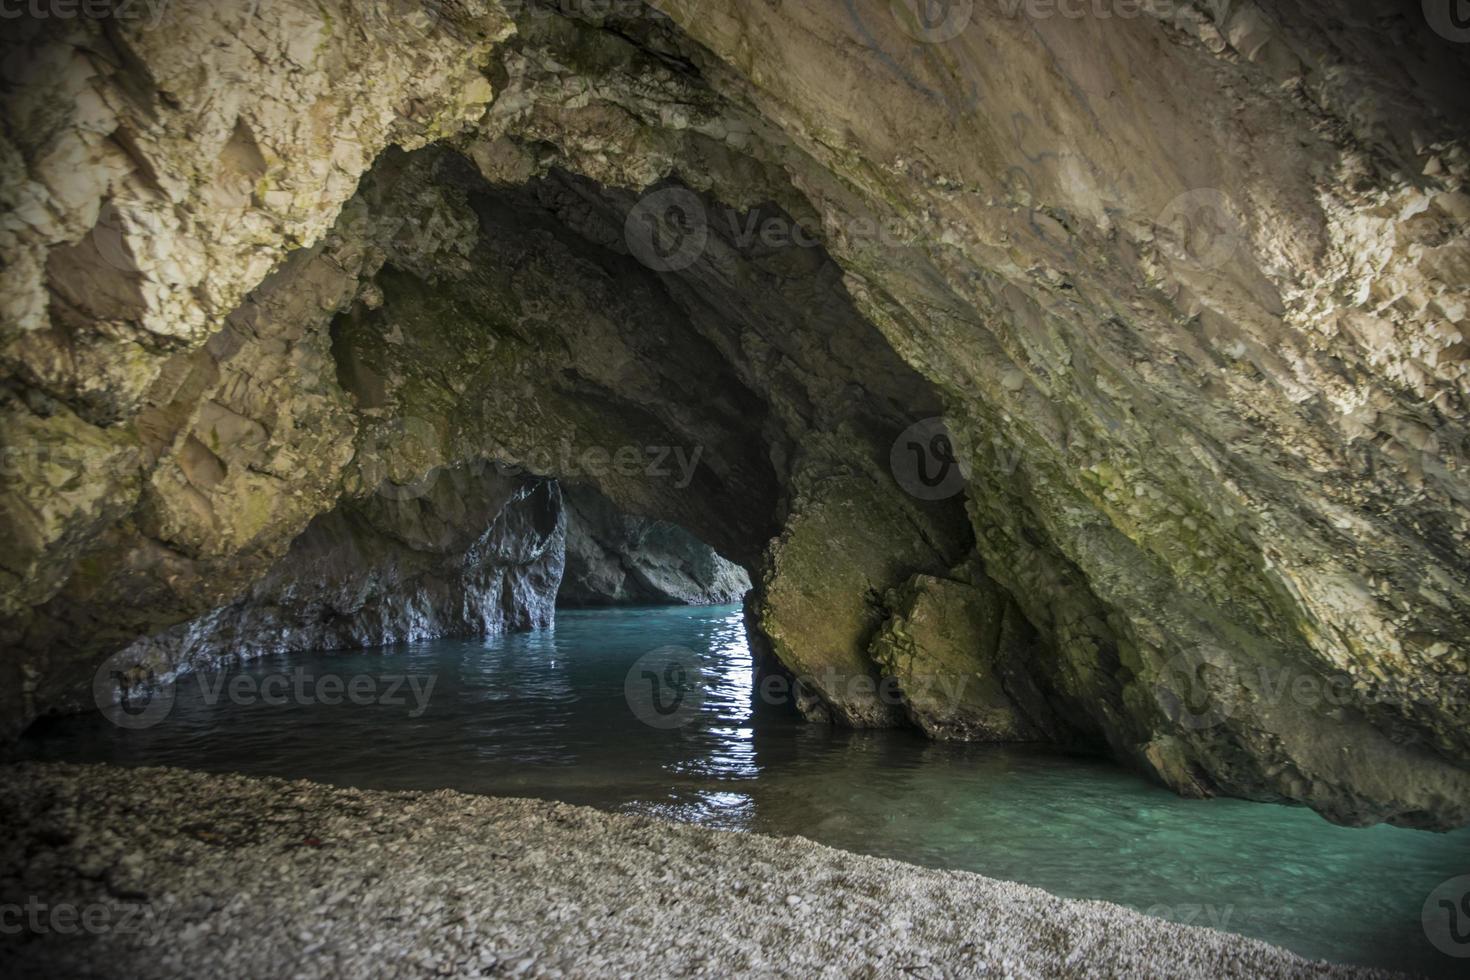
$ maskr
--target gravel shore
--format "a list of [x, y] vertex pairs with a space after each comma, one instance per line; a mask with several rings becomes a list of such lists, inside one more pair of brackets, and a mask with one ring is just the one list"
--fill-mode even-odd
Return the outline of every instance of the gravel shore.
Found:
[[1107, 903], [1065, 900], [1026, 886], [848, 853], [805, 841], [726, 832], [556, 803], [438, 793], [358, 791], [310, 783], [154, 768], [22, 764], [0, 769], [0, 824], [7, 828], [0, 855], [0, 975], [155, 977], [688, 976], [1339, 977], [1383, 975], [1307, 961], [1261, 942], [1150, 918]]

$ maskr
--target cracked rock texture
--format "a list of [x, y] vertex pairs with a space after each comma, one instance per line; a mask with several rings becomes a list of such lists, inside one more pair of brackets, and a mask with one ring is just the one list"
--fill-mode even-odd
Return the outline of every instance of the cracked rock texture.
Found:
[[1111, 904], [1061, 899], [1027, 886], [840, 851], [803, 840], [722, 831], [556, 803], [479, 797], [450, 792], [379, 792], [176, 770], [31, 765], [5, 768], [0, 785], [0, 818], [18, 831], [0, 842], [0, 902], [45, 902], [43, 923], [61, 903], [89, 910], [96, 932], [24, 931], [0, 946], [0, 965], [9, 975], [214, 976], [573, 976], [976, 976], [1048, 978], [1084, 970], [1088, 975], [1271, 978], [1383, 977], [1378, 971], [1308, 961], [1259, 941], [1154, 919]]
[[550, 627], [565, 555], [566, 518], [556, 483], [502, 475], [487, 466], [433, 472], [420, 486], [343, 503], [312, 522], [292, 544], [286, 555], [239, 600], [132, 644], [109, 660], [109, 669], [118, 675], [118, 697], [149, 684], [167, 683], [182, 673], [215, 668], [267, 653], [354, 648], [464, 634], [484, 635]]
[[[810, 713], [852, 725], [918, 724], [937, 735], [1010, 732], [1094, 744], [1183, 791], [1306, 803], [1334, 820], [1446, 827], [1470, 822], [1470, 602], [1466, 320], [1470, 273], [1467, 47], [1431, 31], [1418, 8], [1332, 0], [1151, 5], [1129, 17], [1029, 17], [1025, 6], [978, 0], [970, 17], [925, 27], [878, 0], [801, 4], [668, 0], [585, 12], [550, 3], [264, 0], [260, 14], [225, 0], [170, 6], [156, 28], [125, 20], [17, 21], [4, 38], [0, 186], [0, 427], [6, 452], [0, 508], [10, 546], [0, 558], [0, 713], [11, 730], [69, 701], [110, 653], [248, 595], [321, 515], [480, 459], [596, 488], [622, 511], [677, 524], [751, 572], [763, 647], [817, 692]], [[984, 709], [879, 698], [873, 687], [967, 649], [988, 685]], [[990, 645], [996, 610], [1010, 602], [1035, 632], [1029, 655]], [[698, 462], [685, 476], [656, 462], [676, 449]]]
[[1035, 631], [1010, 596], [982, 577], [977, 582], [917, 575], [901, 587], [888, 592], [886, 602], [890, 615], [868, 651], [888, 676], [895, 679], [913, 722], [931, 737], [996, 742], [1054, 741], [1064, 727], [1055, 717], [1031, 672], [1043, 652]]
[[751, 586], [747, 573], [675, 524], [623, 514], [601, 494], [584, 488], [566, 487], [564, 492], [567, 505], [566, 568], [557, 599], [558, 605], [593, 606], [616, 604], [724, 604], [740, 602]]

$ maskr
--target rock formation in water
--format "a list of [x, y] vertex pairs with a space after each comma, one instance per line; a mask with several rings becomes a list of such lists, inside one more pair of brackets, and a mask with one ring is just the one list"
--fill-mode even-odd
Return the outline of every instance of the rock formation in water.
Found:
[[1465, 557], [1470, 194], [1465, 193], [1469, 47], [1437, 33], [1418, 11], [1337, 0], [1148, 5], [1109, 17], [1037, 16], [1024, 3], [952, 3], [945, 21], [914, 20], [890, 2], [569, 4], [546, 1], [218, 2], [170, 6], [156, 26], [124, 19], [22, 21], [5, 36], [0, 238], [4, 555], [0, 565], [0, 713], [12, 730], [87, 690], [97, 665], [120, 648], [263, 589], [302, 532], [445, 468], [485, 460], [593, 487], [622, 510], [677, 524], [754, 573], [761, 643], [814, 690], [810, 713], [854, 725], [918, 724], [933, 734], [1093, 743], [1182, 791], [1304, 802], [1339, 822], [1470, 823], [1470, 566]]
[[557, 600], [560, 605], [585, 607], [621, 604], [722, 604], [740, 602], [751, 586], [745, 570], [721, 557], [709, 546], [675, 524], [623, 514], [606, 498], [590, 488], [568, 486], [563, 489], [567, 507], [566, 565]]
[[483, 464], [433, 472], [419, 485], [341, 502], [332, 511], [313, 519], [280, 560], [238, 600], [138, 641], [109, 660], [120, 696], [150, 683], [165, 682], [186, 671], [207, 669], [269, 653], [346, 649], [456, 635], [486, 635], [551, 626], [565, 557], [566, 517], [556, 483], [498, 473]]
[[1048, 703], [1034, 671], [1045, 652], [1036, 633], [1015, 602], [1001, 590], [963, 580], [918, 575], [886, 595], [884, 604], [890, 615], [868, 649], [883, 673], [894, 681], [913, 723], [934, 738], [1006, 742], [1060, 741], [1066, 730]]

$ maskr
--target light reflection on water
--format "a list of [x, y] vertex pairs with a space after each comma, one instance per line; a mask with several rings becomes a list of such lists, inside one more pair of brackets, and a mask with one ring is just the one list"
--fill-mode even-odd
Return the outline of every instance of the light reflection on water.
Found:
[[[313, 675], [418, 676], [435, 682], [422, 714], [406, 684], [397, 705], [206, 703], [197, 679], [182, 680], [170, 718], [150, 730], [125, 731], [93, 715], [48, 723], [23, 748], [29, 757], [181, 766], [301, 778], [371, 788], [440, 788], [556, 799], [737, 829], [801, 836], [846, 849], [1021, 881], [1069, 896], [1109, 900], [1176, 919], [1257, 936], [1311, 956], [1455, 975], [1458, 963], [1432, 950], [1420, 926], [1420, 909], [1429, 890], [1445, 878], [1470, 872], [1470, 832], [1434, 835], [1385, 827], [1351, 830], [1332, 826], [1308, 811], [1225, 800], [1189, 802], [1104, 763], [1027, 749], [931, 743], [909, 732], [853, 732], [803, 724], [786, 709], [754, 702], [752, 665], [737, 607], [561, 612], [555, 631], [478, 640], [447, 640], [372, 651], [266, 658], [239, 672], [254, 680], [300, 668]], [[624, 682], [635, 659], [668, 643], [691, 648], [702, 660], [707, 695], [697, 716], [684, 728], [661, 730], [640, 723], [625, 698]]]

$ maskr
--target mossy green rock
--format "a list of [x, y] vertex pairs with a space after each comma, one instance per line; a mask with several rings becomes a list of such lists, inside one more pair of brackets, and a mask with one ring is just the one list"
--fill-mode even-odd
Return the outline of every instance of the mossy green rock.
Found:
[[891, 614], [871, 643], [869, 653], [882, 670], [897, 681], [907, 712], [917, 726], [933, 738], [998, 742], [1055, 741], [1062, 732], [1029, 672], [1044, 654], [1039, 637], [1007, 594], [988, 580], [979, 586], [947, 578], [919, 575], [887, 593], [885, 603]]
[[[10, 735], [39, 713], [85, 705], [92, 672], [117, 648], [237, 600], [275, 567], [312, 521], [342, 505], [480, 459], [589, 483], [624, 511], [680, 525], [750, 571], [773, 649], [790, 670], [816, 678], [807, 710], [853, 724], [926, 723], [942, 731], [942, 712], [865, 692], [885, 679], [871, 643], [891, 615], [913, 639], [882, 647], [896, 672], [921, 670], [990, 619], [938, 628], [927, 599], [887, 593], [975, 556], [1037, 631], [1026, 672], [1073, 735], [1181, 790], [1306, 803], [1341, 823], [1470, 824], [1470, 455], [1470, 162], [1464, 45], [1444, 44], [1419, 17], [1340, 18], [1318, 3], [1145, 9], [1129, 19], [974, 17], [956, 37], [922, 44], [885, 3], [722, 3], [670, 0], [591, 13], [479, 0], [433, 5], [440, 19], [385, 18], [346, 0], [277, 0], [268, 19], [239, 4], [171, 4], [157, 30], [120, 19], [21, 20], [0, 39], [8, 86], [0, 114], [0, 438], [23, 461], [0, 474], [0, 516], [15, 547], [0, 571], [0, 714]], [[966, 477], [946, 500], [918, 499], [889, 472], [889, 448], [912, 423], [942, 418]], [[685, 265], [649, 269], [632, 240], [665, 190], [705, 234]], [[699, 452], [687, 479], [609, 461], [650, 447]]]

